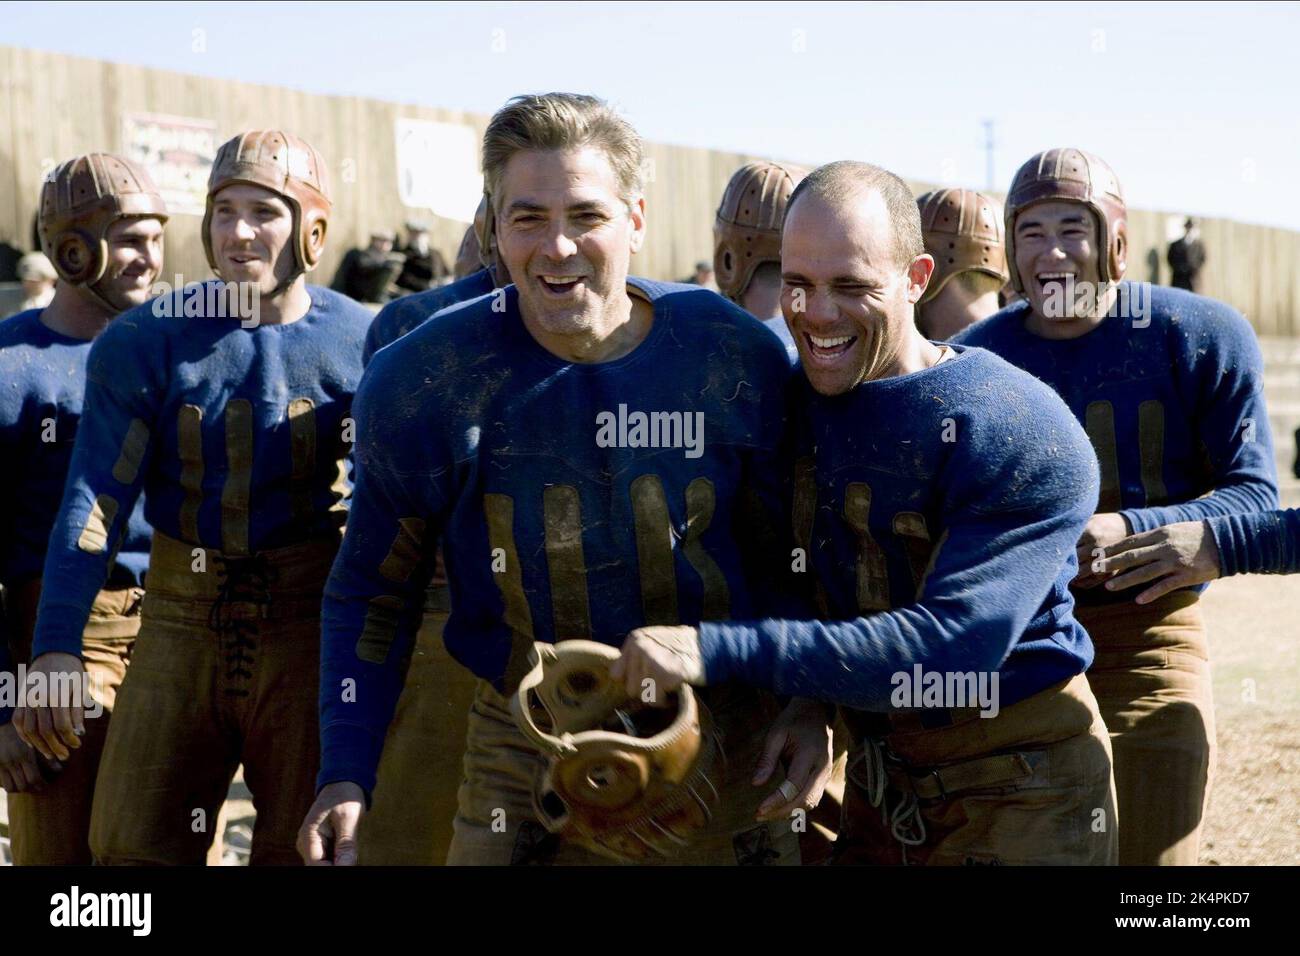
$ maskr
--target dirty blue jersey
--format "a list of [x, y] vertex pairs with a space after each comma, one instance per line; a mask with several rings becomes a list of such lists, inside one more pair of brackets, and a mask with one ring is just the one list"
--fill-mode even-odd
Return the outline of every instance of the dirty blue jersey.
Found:
[[439, 311], [492, 292], [495, 287], [492, 271], [485, 267], [448, 285], [399, 298], [385, 305], [374, 319], [366, 335], [362, 363], [367, 365], [378, 350], [402, 337]]
[[[1046, 340], [1025, 329], [1029, 305], [1020, 301], [963, 331], [952, 341], [989, 349], [1054, 388], [1089, 434], [1101, 468], [1100, 512], [1119, 512], [1135, 534], [1176, 522], [1275, 509], [1279, 505], [1273, 444], [1263, 392], [1263, 361], [1253, 330], [1239, 313], [1223, 303], [1182, 290], [1125, 282], [1108, 317], [1086, 335], [1070, 340]], [[1101, 603], [1131, 599], [1134, 591], [1112, 592], [1096, 587], [1080, 593], [1080, 601]]]
[[[11, 588], [41, 576], [51, 531], [57, 515], [83, 407], [87, 361], [93, 341], [65, 336], [42, 323], [40, 309], [25, 311], [0, 322], [0, 469], [0, 501], [7, 503], [0, 511], [0, 585]], [[139, 506], [133, 509], [107, 578], [111, 587], [141, 586], [148, 563], [150, 530]], [[0, 627], [0, 671], [13, 672], [7, 642]], [[0, 705], [0, 723], [9, 722], [10, 710]]]
[[1213, 517], [1206, 520], [1219, 552], [1222, 576], [1251, 573], [1300, 574], [1300, 508], [1282, 511], [1259, 512], [1250, 514]]
[[1075, 544], [1097, 501], [1097, 466], [1086, 436], [1062, 401], [1046, 386], [987, 351], [954, 347], [955, 356], [916, 373], [863, 383], [841, 396], [820, 396], [801, 373], [792, 378], [789, 426], [795, 456], [792, 511], [796, 542], [805, 549], [821, 607], [820, 620], [711, 621], [700, 625], [700, 642], [709, 684], [737, 680], [784, 694], [826, 700], [867, 712], [889, 713], [895, 675], [924, 671], [950, 673], [999, 673], [999, 704], [1003, 708], [1084, 671], [1092, 661], [1092, 642], [1074, 616], [1069, 583], [1077, 571]]
[[345, 296], [310, 285], [311, 309], [295, 323], [244, 328], [237, 318], [183, 314], [186, 289], [123, 313], [96, 340], [89, 356], [85, 405], [65, 491], [50, 543], [35, 640], [36, 653], [52, 651], [79, 653], [81, 632], [106, 571], [110, 543], [143, 489], [146, 519], [155, 530], [186, 543], [236, 556], [295, 544], [334, 532], [344, 523], [348, 478], [345, 466], [351, 435], [351, 405], [361, 374], [361, 352], [371, 313]]
[[[50, 533], [57, 515], [83, 408], [87, 361], [94, 340], [83, 340], [62, 335], [40, 322], [41, 310], [30, 310], [0, 322], [0, 459], [5, 463], [0, 472], [0, 500], [10, 503], [0, 513], [0, 584], [9, 586], [41, 576]], [[147, 569], [150, 531], [140, 507], [133, 510], [109, 580], [118, 587], [139, 586]]]
[[452, 602], [443, 637], [452, 657], [503, 691], [517, 684], [533, 642], [584, 638], [618, 647], [633, 627], [754, 615], [766, 596], [749, 571], [750, 563], [773, 549], [755, 543], [780, 507], [775, 457], [782, 429], [783, 388], [790, 364], [780, 341], [752, 317], [710, 290], [630, 278], [629, 292], [652, 303], [655, 319], [645, 339], [627, 356], [597, 364], [568, 363], [540, 346], [522, 324], [515, 286], [505, 287], [503, 309], [486, 296], [444, 311], [374, 356], [357, 397], [356, 483], [347, 532], [327, 586], [323, 610], [321, 710], [322, 768], [318, 783], [354, 781], [369, 791], [402, 682], [438, 543], [443, 546]]

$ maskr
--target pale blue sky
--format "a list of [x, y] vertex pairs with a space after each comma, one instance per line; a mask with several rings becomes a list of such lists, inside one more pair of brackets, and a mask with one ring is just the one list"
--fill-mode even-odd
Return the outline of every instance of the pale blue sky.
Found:
[[[910, 178], [978, 187], [986, 185], [983, 118], [996, 121], [996, 187], [1004, 190], [1017, 163], [1049, 145], [1076, 145], [1098, 152], [1116, 168], [1132, 206], [1300, 228], [1300, 78], [1300, 3], [871, 4], [742, 3], [281, 3], [57, 4], [0, 2], [0, 42], [185, 72], [489, 113], [514, 93], [560, 89], [594, 93], [619, 104], [646, 139], [778, 156], [812, 164], [843, 158], [871, 160]], [[194, 53], [194, 30], [205, 31], [206, 52]]]

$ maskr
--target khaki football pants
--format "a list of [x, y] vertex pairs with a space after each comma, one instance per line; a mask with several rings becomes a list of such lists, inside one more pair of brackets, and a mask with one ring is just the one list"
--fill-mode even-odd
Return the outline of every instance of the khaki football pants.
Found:
[[[8, 793], [9, 825], [13, 858], [15, 865], [89, 865], [92, 861], [89, 839], [91, 812], [97, 776], [117, 694], [131, 658], [132, 647], [141, 622], [140, 610], [143, 591], [138, 588], [103, 590], [96, 596], [83, 637], [82, 659], [89, 679], [89, 691], [103, 710], [98, 716], [91, 716], [91, 701], [83, 701], [85, 734], [78, 749], [72, 751], [62, 770], [52, 774], [41, 793]], [[32, 620], [22, 629], [27, 632], [15, 652], [15, 661], [29, 662]], [[34, 620], [35, 599], [31, 602]]]
[[195, 571], [191, 546], [155, 533], [143, 618], [129, 671], [121, 687], [96, 786], [90, 841], [95, 860], [104, 864], [203, 864], [233, 775], [241, 761], [256, 813], [250, 864], [300, 864], [295, 845], [297, 832], [314, 798], [319, 758], [318, 720], [320, 599], [339, 542], [333, 538], [232, 559], [207, 548], [203, 570]]
[[1120, 865], [1194, 865], [1198, 863], [1201, 831], [1207, 808], [1216, 759], [1215, 721], [1207, 640], [1197, 594], [1184, 589], [1145, 606], [1130, 602], [1092, 607], [1076, 606], [1076, 616], [1092, 636], [1097, 655], [1087, 675], [1110, 733], [1121, 822], [1119, 852]]
[[[935, 865], [1113, 865], [1117, 858], [1117, 826], [1109, 740], [1096, 703], [1083, 674], [1003, 709], [992, 719], [966, 714], [944, 728], [923, 730], [913, 714], [890, 717], [894, 730], [881, 740], [868, 738], [857, 741], [850, 767], [843, 819], [833, 861], [840, 864]], [[845, 712], [849, 726], [861, 726], [861, 715]]]
[[[518, 728], [510, 712], [509, 701], [484, 682], [479, 682], [470, 715], [462, 784], [448, 865], [612, 865], [616, 862], [547, 832], [534, 810], [532, 793], [546, 762]], [[759, 823], [754, 820], [759, 804], [776, 789], [773, 781], [759, 788], [750, 784], [767, 732], [778, 711], [773, 700], [747, 687], [705, 688], [699, 695], [711, 709], [727, 761], [717, 785], [720, 800], [712, 821], [680, 854], [665, 862], [674, 865], [799, 865], [799, 837], [790, 820]]]
[[457, 795], [461, 784], [469, 708], [473, 700], [476, 681], [472, 673], [449, 655], [441, 638], [447, 618], [446, 591], [430, 591], [404, 688], [388, 731], [369, 810], [362, 818], [358, 834], [359, 859], [362, 865], [444, 865], [452, 838], [452, 823], [457, 811]]

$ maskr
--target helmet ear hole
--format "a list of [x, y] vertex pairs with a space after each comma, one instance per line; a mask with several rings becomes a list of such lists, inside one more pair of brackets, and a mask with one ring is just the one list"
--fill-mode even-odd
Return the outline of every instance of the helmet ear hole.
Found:
[[538, 808], [553, 824], [563, 822], [567, 816], [567, 807], [559, 796], [554, 790], [548, 789], [538, 797]]
[[53, 252], [53, 263], [61, 276], [67, 281], [73, 284], [83, 284], [95, 277], [96, 268], [95, 253], [89, 236], [81, 230], [71, 230], [57, 238]]

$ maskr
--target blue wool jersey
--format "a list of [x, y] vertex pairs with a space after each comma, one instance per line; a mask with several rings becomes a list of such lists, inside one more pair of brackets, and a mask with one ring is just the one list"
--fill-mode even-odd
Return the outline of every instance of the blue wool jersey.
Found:
[[999, 701], [1002, 708], [1085, 670], [1093, 658], [1090, 638], [1074, 617], [1069, 582], [1078, 569], [1074, 545], [1097, 501], [1097, 468], [1086, 436], [1058, 397], [1044, 385], [986, 351], [956, 347], [956, 356], [913, 374], [862, 383], [846, 394], [827, 398], [814, 392], [803, 374], [791, 380], [790, 428], [795, 449], [793, 511], [795, 541], [807, 549], [808, 568], [821, 592], [822, 621], [767, 620], [745, 623], [708, 622], [699, 629], [708, 682], [739, 680], [784, 694], [828, 700], [867, 712], [890, 712], [894, 675], [915, 672], [999, 672]]
[[1219, 551], [1222, 576], [1251, 573], [1300, 574], [1300, 508], [1284, 511], [1260, 512], [1251, 514], [1214, 517], [1206, 520]]
[[453, 608], [443, 634], [450, 654], [476, 674], [504, 690], [518, 680], [531, 642], [583, 638], [618, 646], [633, 627], [755, 614], [757, 589], [749, 569], [761, 524], [751, 507], [762, 507], [774, 521], [780, 494], [775, 466], [789, 361], [778, 340], [756, 320], [711, 290], [630, 278], [629, 292], [651, 302], [655, 317], [646, 338], [627, 356], [594, 365], [563, 361], [539, 345], [522, 323], [515, 286], [504, 289], [503, 307], [489, 296], [444, 311], [374, 356], [357, 397], [356, 485], [347, 533], [327, 586], [323, 617], [321, 714], [322, 768], [319, 784], [348, 780], [370, 789], [419, 618], [436, 544], [442, 540]]
[[[1048, 340], [1025, 329], [1029, 307], [1023, 300], [960, 333], [953, 341], [989, 349], [1048, 384], [1064, 399], [1088, 433], [1102, 468], [1099, 512], [1120, 512], [1134, 533], [1181, 521], [1273, 509], [1278, 506], [1276, 471], [1270, 425], [1263, 395], [1263, 360], [1253, 332], [1243, 317], [1229, 306], [1186, 291], [1125, 282], [1111, 314], [1088, 334], [1071, 340]], [[1079, 593], [1080, 602], [1092, 604], [1130, 600], [1135, 592], [1093, 588]], [[1144, 300], [1150, 309], [1136, 308]]]
[[63, 499], [51, 538], [35, 640], [36, 652], [80, 652], [80, 635], [107, 568], [103, 539], [113, 540], [122, 517], [145, 490], [145, 516], [153, 529], [183, 542], [237, 556], [295, 544], [336, 531], [344, 523], [352, 400], [361, 375], [361, 351], [371, 313], [353, 301], [331, 290], [310, 286], [311, 310], [295, 323], [244, 328], [235, 317], [183, 316], [186, 289], [124, 313], [97, 339], [90, 353], [85, 406]]
[[[41, 576], [51, 531], [57, 515], [83, 408], [87, 361], [93, 341], [64, 336], [40, 322], [40, 309], [14, 315], [0, 324], [0, 457], [7, 463], [0, 471], [0, 500], [10, 504], [0, 512], [0, 584], [10, 586]], [[121, 587], [141, 585], [147, 567], [150, 530], [139, 507], [133, 510], [109, 582]]]
[[[1121, 317], [1117, 307], [1096, 329], [1074, 340], [1048, 340], [1026, 331], [1027, 303], [1019, 302], [962, 332], [954, 341], [989, 349], [1050, 385], [1065, 401], [1088, 432], [1101, 464], [1100, 510], [1122, 513], [1135, 533], [1181, 521], [1277, 508], [1278, 499], [1273, 444], [1263, 393], [1263, 361], [1252, 329], [1240, 314], [1225, 304], [1181, 290], [1148, 286], [1150, 314], [1137, 319]], [[1131, 303], [1140, 301], [1132, 283], [1125, 283]]]
[[[0, 501], [7, 503], [0, 511], [0, 585], [11, 588], [41, 576], [51, 530], [55, 522], [83, 408], [87, 361], [93, 341], [64, 336], [40, 322], [41, 310], [30, 310], [0, 321], [0, 458], [6, 463], [0, 470]], [[140, 507], [133, 508], [107, 582], [114, 587], [139, 586], [147, 569], [150, 531]], [[0, 628], [0, 673], [13, 671], [5, 635]], [[7, 723], [11, 710], [0, 705], [0, 723]]]
[[484, 268], [448, 285], [399, 298], [385, 305], [374, 319], [366, 335], [362, 363], [367, 365], [377, 351], [402, 337], [441, 310], [492, 292], [495, 287], [492, 271]]

